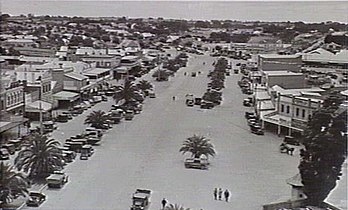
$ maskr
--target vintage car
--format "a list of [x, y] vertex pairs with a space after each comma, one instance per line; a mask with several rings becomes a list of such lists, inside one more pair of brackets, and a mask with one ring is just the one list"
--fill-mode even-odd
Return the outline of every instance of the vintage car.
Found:
[[69, 177], [62, 171], [56, 171], [48, 177], [46, 178], [47, 186], [50, 188], [60, 188], [68, 182]]
[[300, 142], [298, 141], [299, 140], [291, 136], [285, 136], [283, 142], [287, 144], [298, 146], [300, 145]]
[[261, 126], [262, 125], [255, 124], [257, 125], [251, 125], [250, 127], [251, 133], [253, 133], [257, 135], [264, 135], [264, 132]]
[[125, 120], [132, 120], [134, 117], [134, 112], [131, 110], [127, 110], [125, 113]]
[[145, 189], [136, 189], [135, 193], [133, 193], [132, 200], [132, 204], [130, 210], [144, 210], [148, 208], [150, 203], [151, 190]]
[[208, 166], [209, 164], [207, 160], [202, 158], [188, 158], [186, 159], [185, 160], [185, 167], [188, 168], [200, 169], [203, 170], [208, 169]]
[[39, 207], [46, 199], [46, 195], [40, 192], [35, 192], [31, 191], [33, 192], [29, 192], [29, 198], [26, 202], [26, 205], [32, 207]]

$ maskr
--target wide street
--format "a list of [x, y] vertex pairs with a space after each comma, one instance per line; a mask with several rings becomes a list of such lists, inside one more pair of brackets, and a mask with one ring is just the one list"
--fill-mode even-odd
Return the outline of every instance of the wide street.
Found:
[[[278, 147], [281, 141], [276, 135], [266, 132], [264, 136], [251, 135], [243, 114], [248, 109], [242, 106], [243, 95], [236, 84], [241, 75], [232, 74], [226, 78], [226, 87], [223, 91], [223, 103], [211, 110], [204, 110], [197, 107], [186, 107], [185, 102], [185, 96], [188, 92], [201, 97], [205, 91], [209, 79], [207, 75], [208, 71], [213, 69], [212, 62], [217, 59], [206, 55], [191, 55], [188, 66], [179, 70], [168, 82], [155, 82], [151, 75], [144, 77], [154, 83], [157, 98], [146, 98], [142, 112], [131, 121], [123, 121], [105, 133], [100, 146], [95, 147], [95, 154], [87, 161], [77, 159], [65, 169], [70, 178], [69, 183], [60, 190], [44, 190], [48, 200], [38, 209], [53, 210], [93, 210], [100, 209], [127, 210], [131, 204], [131, 196], [136, 188], [147, 188], [152, 190], [151, 202], [149, 210], [160, 210], [160, 202], [164, 197], [171, 203], [177, 203], [194, 210], [202, 209], [207, 210], [247, 210], [260, 209], [263, 204], [290, 198], [291, 190], [284, 180], [296, 174], [299, 160], [298, 150], [294, 156], [279, 153]], [[210, 138], [217, 152], [216, 158], [210, 158], [211, 164], [208, 170], [184, 169], [184, 156], [178, 152], [183, 141], [194, 134], [203, 135]], [[83, 122], [85, 118], [92, 110], [89, 110], [65, 124], [59, 124], [59, 128], [51, 135], [62, 142], [68, 137], [82, 132], [86, 126]], [[216, 186], [231, 191], [231, 202], [217, 201], [213, 200], [213, 190]], [[93, 110], [110, 110], [113, 100], [95, 105]], [[203, 72], [196, 77], [184, 76], [184, 72], [199, 72]], [[172, 101], [172, 96], [176, 96], [176, 100]]]

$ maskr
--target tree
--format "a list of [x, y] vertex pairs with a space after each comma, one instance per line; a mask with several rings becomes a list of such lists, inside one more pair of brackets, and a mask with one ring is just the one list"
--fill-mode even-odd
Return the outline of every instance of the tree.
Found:
[[186, 208], [186, 209], [184, 207], [177, 204], [170, 204], [164, 209], [166, 210], [190, 210], [190, 208]]
[[137, 86], [140, 90], [145, 91], [149, 90], [153, 88], [153, 85], [149, 82], [145, 80], [141, 80], [137, 85]]
[[98, 111], [94, 111], [87, 116], [84, 123], [87, 124], [91, 124], [91, 126], [96, 128], [98, 129], [102, 128], [104, 124], [107, 124], [108, 117], [105, 113], [105, 112], [100, 110]]
[[11, 201], [19, 196], [25, 196], [27, 195], [29, 186], [27, 181], [23, 174], [16, 171], [15, 171], [13, 167], [1, 161], [0, 166], [0, 209], [4, 208], [6, 204], [10, 203]]
[[344, 163], [347, 153], [347, 139], [343, 133], [346, 132], [347, 127], [346, 123], [347, 111], [346, 109], [340, 109], [339, 106], [341, 100], [334, 92], [323, 102], [323, 107], [313, 114], [313, 116], [308, 125], [307, 129], [305, 130], [303, 142], [305, 148], [300, 151], [301, 159], [299, 166], [299, 169], [304, 187], [304, 192], [306, 195], [309, 204], [318, 206], [323, 202], [330, 192], [336, 185], [336, 181], [340, 179], [342, 164]]
[[182, 146], [179, 151], [180, 153], [181, 151], [183, 155], [184, 154], [188, 152], [191, 153], [192, 157], [199, 158], [203, 155], [207, 156], [215, 156], [216, 152], [215, 154], [214, 146], [210, 143], [210, 140], [203, 136], [199, 136], [195, 134], [194, 136], [187, 138], [187, 140], [185, 140]]
[[34, 133], [32, 137], [31, 144], [18, 153], [18, 155], [15, 159], [15, 165], [18, 170], [22, 170], [28, 173], [30, 178], [42, 178], [47, 176], [57, 170], [63, 169], [64, 162], [61, 151], [58, 147], [60, 144], [59, 142], [53, 139], [47, 139], [49, 137]]
[[122, 100], [126, 101], [125, 102], [125, 104], [129, 103], [131, 100], [135, 98], [135, 96], [137, 89], [136, 87], [130, 80], [126, 79], [124, 85], [122, 86], [118, 86], [117, 85], [116, 90], [113, 96], [113, 97], [116, 102], [117, 103]]

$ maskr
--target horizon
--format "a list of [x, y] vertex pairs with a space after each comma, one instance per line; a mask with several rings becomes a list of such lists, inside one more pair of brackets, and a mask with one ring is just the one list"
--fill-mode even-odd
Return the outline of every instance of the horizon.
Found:
[[43, 16], [47, 15], [52, 16], [83, 17], [87, 18], [100, 17], [114, 17], [141, 18], [155, 18], [190, 20], [228, 20], [246, 22], [253, 22], [257, 21], [264, 22], [300, 22], [311, 23], [331, 22], [348, 23], [348, 3], [345, 1], [336, 1], [332, 2], [324, 1], [316, 1], [308, 0], [299, 2], [299, 1], [244, 1], [166, 1], [157, 0], [147, 1], [65, 1], [50, 1], [38, 1], [34, 0], [26, 1], [19, 1], [1, 0], [1, 13], [13, 16], [33, 14], [35, 16]]

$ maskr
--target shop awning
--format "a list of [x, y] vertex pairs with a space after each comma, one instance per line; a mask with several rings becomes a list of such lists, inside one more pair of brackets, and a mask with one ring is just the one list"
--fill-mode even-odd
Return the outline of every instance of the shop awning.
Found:
[[77, 93], [66, 91], [60, 91], [60, 92], [53, 94], [53, 98], [57, 100], [61, 100], [74, 101], [78, 99], [79, 98], [79, 94]]
[[50, 103], [38, 100], [38, 101], [33, 102], [26, 105], [25, 110], [25, 112], [40, 112], [40, 105], [42, 110], [44, 112], [46, 112], [52, 110], [52, 104]]

